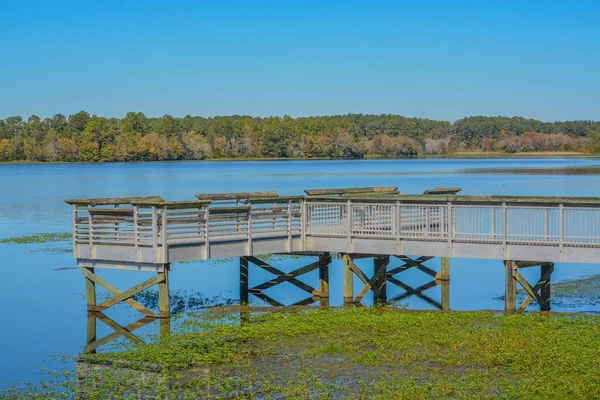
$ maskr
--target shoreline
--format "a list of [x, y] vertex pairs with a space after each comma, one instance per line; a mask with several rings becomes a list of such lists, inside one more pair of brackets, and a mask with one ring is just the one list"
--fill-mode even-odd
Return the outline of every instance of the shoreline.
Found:
[[270, 161], [322, 161], [326, 160], [337, 161], [386, 160], [408, 160], [431, 159], [490, 159], [513, 158], [524, 158], [528, 157], [537, 158], [583, 157], [600, 157], [599, 153], [567, 152], [527, 152], [513, 153], [491, 152], [458, 152], [449, 154], [439, 155], [427, 154], [411, 156], [393, 157], [368, 156], [361, 158], [345, 158], [323, 157], [301, 158], [249, 158], [245, 157], [235, 158], [209, 158], [201, 160], [150, 160], [128, 161], [109, 161], [87, 162], [76, 161], [74, 162], [66, 162], [54, 161], [50, 162], [42, 161], [1, 161], [0, 165], [52, 165], [75, 164], [111, 164], [124, 163], [128, 164], [145, 163], [204, 162]]

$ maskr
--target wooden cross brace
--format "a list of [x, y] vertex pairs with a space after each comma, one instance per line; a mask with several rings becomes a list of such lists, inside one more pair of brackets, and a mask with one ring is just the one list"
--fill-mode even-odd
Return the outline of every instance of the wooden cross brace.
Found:
[[[246, 291], [274, 306], [283, 306], [283, 304], [262, 292], [267, 289], [283, 283], [288, 282], [309, 294], [311, 296], [292, 305], [303, 305], [310, 304], [321, 299], [329, 297], [328, 288], [328, 276], [327, 269], [331, 259], [329, 253], [319, 256], [319, 260], [288, 273], [286, 273], [261, 260], [253, 256], [240, 257], [240, 262], [242, 266], [240, 279], [245, 282], [241, 282], [241, 299], [244, 295], [243, 292]], [[275, 278], [254, 287], [248, 289], [244, 288], [248, 281], [248, 263], [251, 263], [267, 271], [276, 276]], [[320, 269], [320, 291], [296, 278], [300, 276], [308, 273], [317, 269]]]
[[[414, 259], [401, 255], [396, 257], [405, 263], [387, 272], [387, 280], [405, 290], [405, 293], [390, 299], [392, 301], [400, 301], [412, 296], [416, 296], [420, 298], [435, 307], [441, 310], [447, 310], [449, 307], [448, 303], [450, 299], [441, 303], [424, 294], [424, 291], [439, 285], [448, 285], [449, 279], [449, 273], [443, 265], [441, 274], [422, 264], [434, 257], [424, 256]], [[408, 270], [412, 268], [417, 269], [434, 278], [433, 280], [418, 287], [414, 288], [398, 279], [394, 276], [400, 273]], [[443, 300], [447, 297], [443, 295]]]
[[[531, 264], [521, 266], [519, 262], [512, 261], [508, 267], [513, 269], [513, 277], [522, 287], [526, 291], [527, 295], [515, 312], [520, 313], [524, 312], [533, 299], [541, 306], [542, 310], [548, 310], [550, 299], [549, 293], [550, 281], [550, 277], [554, 270], [554, 263], [529, 263]], [[534, 266], [534, 264], [538, 265], [542, 268], [541, 277], [533, 287], [518, 270], [519, 267], [527, 267]]]
[[[345, 266], [347, 270], [345, 280], [345, 288], [344, 301], [347, 303], [359, 303], [369, 291], [373, 291], [377, 300], [385, 301], [386, 297], [386, 276], [387, 266], [389, 262], [389, 256], [383, 256], [379, 255], [373, 256], [374, 260], [374, 275], [369, 279], [362, 270], [355, 264], [353, 255], [347, 254], [343, 254]], [[352, 279], [355, 274], [365, 285], [358, 294], [354, 297]]]
[[[88, 296], [93, 295], [93, 299], [88, 299], [88, 311], [97, 312], [103, 311], [121, 302], [124, 302], [147, 317], [156, 318], [170, 316], [168, 297], [168, 279], [167, 270], [166, 266], [164, 270], [157, 275], [125, 291], [121, 291], [104, 280], [87, 268], [82, 268], [82, 271], [88, 282], [92, 284], [97, 284], [107, 290], [113, 297], [101, 303], [96, 305], [95, 290], [91, 293], [88, 292]], [[160, 315], [156, 314], [132, 298], [135, 295], [155, 285], [159, 285], [159, 299]]]

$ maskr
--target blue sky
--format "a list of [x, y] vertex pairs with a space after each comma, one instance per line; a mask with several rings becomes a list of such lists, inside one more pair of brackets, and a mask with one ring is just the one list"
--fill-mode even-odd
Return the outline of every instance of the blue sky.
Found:
[[481, 0], [477, 1], [154, 1], [1, 1], [0, 37], [0, 119], [12, 115], [48, 117], [56, 113], [71, 114], [81, 110], [106, 117], [123, 117], [127, 111], [140, 111], [149, 116], [220, 115], [243, 114], [256, 116], [283, 115], [299, 116], [356, 113], [389, 113], [454, 121], [468, 115], [517, 115], [544, 120], [600, 119], [600, 0], [554, 1]]

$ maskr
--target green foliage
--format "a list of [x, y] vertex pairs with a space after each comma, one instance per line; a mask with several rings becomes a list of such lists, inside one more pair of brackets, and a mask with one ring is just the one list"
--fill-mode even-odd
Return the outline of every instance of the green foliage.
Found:
[[[490, 312], [411, 312], [387, 308], [319, 309], [265, 312], [248, 315], [248, 309], [227, 307], [200, 314], [189, 314], [170, 335], [165, 335], [151, 344], [98, 354], [88, 354], [79, 358], [77, 379], [67, 371], [39, 387], [28, 385], [9, 387], [6, 393], [31, 398], [57, 397], [118, 398], [135, 396], [146, 398], [312, 399], [317, 398], [379, 399], [402, 398], [420, 399], [431, 398], [596, 398], [600, 396], [599, 317], [531, 314], [521, 315], [502, 315]], [[239, 324], [240, 314], [245, 323]]]
[[73, 234], [67, 233], [39, 233], [41, 234], [27, 235], [17, 237], [0, 239], [0, 243], [9, 244], [27, 244], [40, 243], [57, 242], [70, 240]]
[[237, 115], [208, 118], [187, 116], [181, 118], [165, 115], [159, 118], [149, 118], [140, 112], [130, 112], [122, 119], [99, 117], [83, 111], [67, 117], [60, 114], [42, 120], [34, 114], [26, 120], [18, 116], [0, 120], [0, 161], [51, 161], [72, 162], [174, 160], [194, 160], [228, 158], [345, 158], [413, 156], [419, 154], [444, 154], [462, 151], [475, 152], [502, 152], [506, 153], [548, 151], [600, 151], [600, 122], [590, 121], [545, 122], [517, 117], [467, 117], [454, 123], [386, 114], [380, 115], [355, 114], [299, 118], [283, 117], [258, 118]]

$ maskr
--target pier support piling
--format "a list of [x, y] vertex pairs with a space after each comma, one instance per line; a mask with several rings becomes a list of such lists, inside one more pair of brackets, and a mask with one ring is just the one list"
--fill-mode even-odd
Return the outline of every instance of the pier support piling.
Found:
[[[424, 256], [413, 259], [402, 255], [400, 256], [393, 256], [405, 263], [387, 272], [387, 281], [405, 290], [404, 294], [394, 297], [391, 301], [400, 301], [412, 296], [416, 296], [438, 309], [446, 311], [450, 309], [450, 259], [446, 257], [441, 257], [441, 272], [439, 273], [424, 265], [425, 262], [434, 258], [429, 256]], [[408, 270], [414, 268], [435, 279], [418, 287], [414, 288], [398, 279], [396, 275]], [[441, 286], [441, 302], [436, 301], [422, 292], [439, 285]]]
[[[379, 255], [355, 254], [341, 253], [344, 264], [344, 303], [348, 304], [353, 303], [359, 303], [370, 290], [374, 293], [374, 303], [386, 302], [386, 277], [387, 267], [389, 263], [389, 256]], [[354, 259], [361, 258], [370, 258], [373, 257], [374, 272], [372, 277], [368, 278], [362, 270], [355, 264]], [[354, 297], [354, 274], [364, 283], [364, 286], [358, 294]]]
[[[506, 260], [504, 263], [506, 271], [505, 312], [510, 313], [523, 313], [533, 299], [539, 304], [542, 311], [550, 311], [550, 281], [551, 275], [554, 270], [554, 263]], [[535, 267], [540, 265], [540, 278], [533, 287], [519, 271], [519, 268]], [[516, 299], [517, 285], [517, 281], [527, 295], [518, 308]]]
[[170, 310], [169, 287], [169, 276], [170, 264], [164, 265], [163, 271], [158, 272], [159, 279], [158, 283], [159, 301], [159, 316], [162, 318], [166, 318], [170, 317]]
[[[331, 261], [330, 253], [326, 252], [321, 252], [309, 253], [304, 252], [290, 255], [309, 256], [318, 256], [317, 261], [287, 273], [253, 256], [246, 256], [240, 257], [240, 302], [247, 305], [249, 298], [249, 293], [274, 306], [284, 306], [283, 304], [264, 293], [264, 291], [277, 285], [287, 282], [308, 293], [310, 297], [295, 303], [291, 305], [305, 305], [313, 303], [317, 301], [328, 303], [329, 293], [329, 265]], [[276, 276], [275, 278], [251, 288], [250, 289], [248, 284], [249, 278], [249, 264], [253, 264], [258, 267]], [[319, 290], [297, 279], [300, 276], [318, 269], [319, 273]]]
[[[169, 286], [168, 281], [168, 272], [170, 268], [170, 264], [166, 264], [157, 270], [158, 274], [151, 278], [124, 291], [118, 289], [106, 281], [95, 274], [94, 268], [83, 267], [82, 270], [86, 280], [86, 299], [88, 312], [101, 312], [119, 303], [124, 302], [147, 317], [156, 318], [160, 317], [165, 318], [170, 317]], [[133, 299], [133, 296], [155, 285], [158, 286], [159, 313], [158, 315]], [[96, 285], [100, 286], [113, 295], [113, 297], [97, 305], [96, 294]]]

